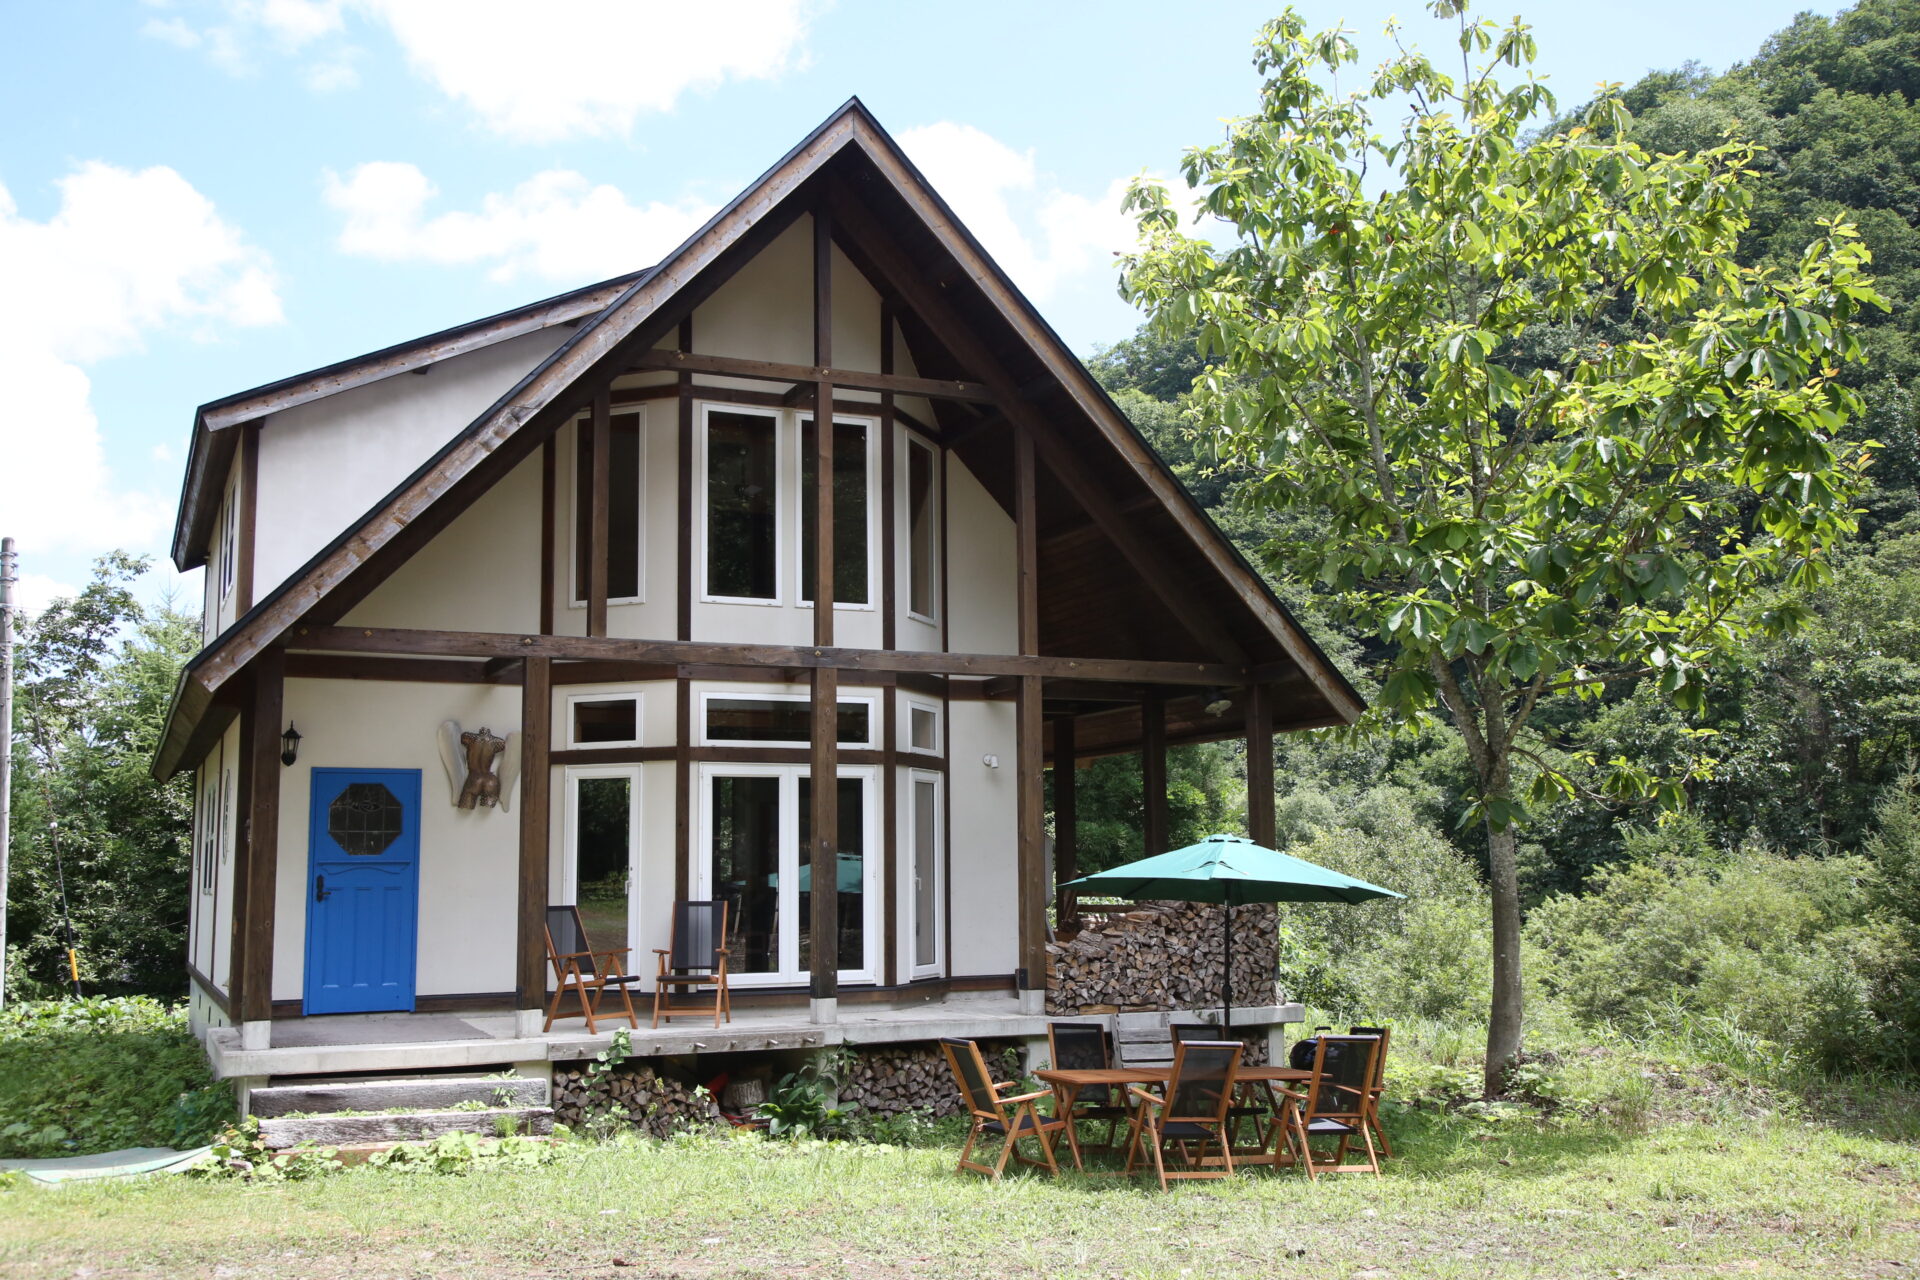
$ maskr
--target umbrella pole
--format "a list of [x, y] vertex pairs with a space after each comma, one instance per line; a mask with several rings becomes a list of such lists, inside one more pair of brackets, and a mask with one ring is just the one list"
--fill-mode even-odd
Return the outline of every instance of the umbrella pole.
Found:
[[1231, 917], [1232, 905], [1230, 900], [1223, 900], [1223, 1030], [1230, 1031], [1232, 1026], [1231, 1014], [1232, 984], [1231, 965], [1232, 961], [1231, 948]]

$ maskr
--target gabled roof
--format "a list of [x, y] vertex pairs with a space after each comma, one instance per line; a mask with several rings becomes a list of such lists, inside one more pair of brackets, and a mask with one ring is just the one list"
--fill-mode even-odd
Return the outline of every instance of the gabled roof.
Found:
[[[1230, 660], [1259, 680], [1280, 682], [1304, 707], [1294, 724], [1351, 722], [1364, 702], [1132, 427], [1130, 422], [937, 195], [858, 99], [851, 99], [656, 267], [636, 275], [550, 355], [415, 472], [206, 647], [186, 667], [154, 770], [167, 777], [207, 741], [207, 713], [230, 680], [301, 621], [335, 621], [370, 591], [380, 569], [405, 559], [582, 407], [594, 387], [629, 369], [737, 269], [815, 205], [831, 211], [839, 246], [886, 297], [896, 297], [921, 376], [979, 379], [994, 388], [1001, 413], [1035, 437], [1043, 474], [1041, 548], [1041, 652], [1071, 656]], [[943, 424], [970, 470], [1005, 504], [1012, 445], [990, 415]], [[274, 389], [265, 389], [216, 404], [264, 403]]]

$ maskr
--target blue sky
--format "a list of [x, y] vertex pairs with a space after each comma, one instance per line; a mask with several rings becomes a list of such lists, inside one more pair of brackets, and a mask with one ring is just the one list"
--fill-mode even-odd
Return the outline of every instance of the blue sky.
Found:
[[[1131, 333], [1136, 319], [1114, 295], [1112, 253], [1126, 244], [1114, 201], [1124, 179], [1143, 170], [1172, 174], [1182, 147], [1215, 139], [1221, 118], [1249, 110], [1259, 87], [1247, 51], [1271, 4], [1067, 3], [751, 0], [659, 5], [632, 0], [113, 0], [0, 0], [0, 287], [8, 296], [0, 355], [10, 405], [0, 416], [0, 531], [20, 540], [28, 607], [84, 582], [90, 558], [116, 545], [155, 556], [154, 592], [177, 581], [164, 560], [194, 406], [209, 399], [651, 263], [850, 95], [861, 95], [1071, 344], [1083, 352]], [[1537, 0], [1525, 6], [1540, 45], [1539, 69], [1569, 105], [1595, 86], [1694, 58], [1718, 69], [1748, 56], [1800, 9], [1834, 13], [1836, 3], [1614, 0], [1606, 5]], [[1399, 12], [1412, 40], [1438, 51], [1451, 40], [1418, 3], [1312, 3], [1298, 5], [1311, 25], [1353, 27], [1367, 67], [1384, 55], [1380, 24]]]

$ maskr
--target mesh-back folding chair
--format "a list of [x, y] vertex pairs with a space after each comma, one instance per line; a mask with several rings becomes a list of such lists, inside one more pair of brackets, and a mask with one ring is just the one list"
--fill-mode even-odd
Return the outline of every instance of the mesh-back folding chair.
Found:
[[[1055, 1022], [1048, 1026], [1049, 1060], [1054, 1068], [1065, 1070], [1105, 1070], [1114, 1066], [1113, 1040], [1106, 1027], [1098, 1023]], [[1097, 1084], [1080, 1086], [1075, 1094], [1071, 1115], [1063, 1118], [1074, 1122], [1107, 1120], [1108, 1129], [1104, 1147], [1114, 1149], [1118, 1124], [1130, 1118], [1131, 1113], [1115, 1086]], [[1077, 1163], [1081, 1153], [1076, 1124], [1070, 1123], [1066, 1131]]]
[[1393, 1154], [1389, 1138], [1380, 1122], [1378, 1108], [1384, 1092], [1384, 1076], [1390, 1040], [1390, 1027], [1350, 1026], [1349, 1034], [1355, 1036], [1376, 1036], [1379, 1041], [1378, 1050], [1376, 1055], [1369, 1123], [1379, 1148], [1379, 1158], [1384, 1159], [1391, 1158]]
[[[630, 1025], [637, 1029], [637, 1019], [629, 993], [641, 981], [637, 975], [627, 973], [622, 962], [630, 949], [593, 950], [575, 905], [549, 906], [546, 912], [546, 942], [549, 961], [557, 984], [548, 1006], [544, 1030], [550, 1030], [559, 1017], [583, 1016], [590, 1034], [597, 1034], [597, 1018], [621, 1016], [615, 1013], [600, 1015], [598, 1003], [608, 989], [616, 990]], [[576, 993], [580, 1003], [580, 1014], [561, 1014], [560, 1005], [569, 991]]]
[[[1271, 1114], [1271, 1108], [1264, 1103], [1260, 1086], [1254, 1083], [1241, 1083], [1236, 1090], [1236, 1103], [1229, 1108], [1229, 1114], [1236, 1137], [1244, 1132], [1243, 1126], [1250, 1122], [1257, 1127], [1267, 1121]], [[1174, 1045], [1197, 1042], [1223, 1042], [1221, 1028], [1200, 1023], [1173, 1023], [1168, 1027]]]
[[[678, 1015], [711, 1013], [716, 1027], [731, 1019], [730, 993], [727, 978], [728, 951], [725, 945], [729, 904], [723, 901], [679, 901], [674, 904], [670, 948], [654, 950], [658, 958], [652, 1026]], [[712, 1005], [687, 1000], [702, 986], [714, 987]]]
[[[1320, 1172], [1379, 1172], [1379, 1157], [1373, 1138], [1377, 1125], [1374, 1113], [1376, 1066], [1380, 1040], [1373, 1036], [1336, 1036], [1323, 1034], [1317, 1038], [1311, 1076], [1301, 1091], [1278, 1089], [1284, 1104], [1274, 1123], [1284, 1131], [1275, 1137], [1286, 1142], [1291, 1158], [1275, 1157], [1278, 1163], [1300, 1163], [1315, 1180]], [[1313, 1138], [1337, 1138], [1337, 1147], [1328, 1155], [1317, 1155], [1310, 1144]], [[1366, 1163], [1349, 1163], [1346, 1156], [1356, 1142], [1366, 1149]]]
[[[1037, 1167], [1044, 1166], [1057, 1175], [1059, 1170], [1053, 1154], [1053, 1135], [1069, 1125], [1060, 1117], [1042, 1117], [1033, 1105], [1040, 1098], [1051, 1096], [1050, 1089], [1003, 1098], [1002, 1091], [1014, 1087], [1014, 1082], [994, 1085], [975, 1041], [944, 1037], [940, 1042], [960, 1092], [972, 1118], [972, 1126], [960, 1156], [957, 1170], [971, 1170], [998, 1180], [1010, 1157]], [[990, 1166], [968, 1160], [980, 1137], [1005, 1138], [997, 1160]], [[1045, 1161], [1023, 1155], [1016, 1148], [1017, 1141], [1028, 1137], [1039, 1143]]]
[[[1228, 1132], [1236, 1072], [1243, 1047], [1239, 1042], [1176, 1041], [1174, 1061], [1164, 1095], [1134, 1086], [1128, 1092], [1139, 1104], [1131, 1126], [1126, 1171], [1130, 1176], [1141, 1161], [1141, 1147], [1147, 1147], [1163, 1191], [1170, 1179], [1220, 1178], [1233, 1176], [1233, 1154]], [[1179, 1152], [1181, 1167], [1170, 1172], [1166, 1167], [1166, 1149], [1170, 1143]], [[1218, 1148], [1217, 1157], [1207, 1155], [1209, 1144]]]

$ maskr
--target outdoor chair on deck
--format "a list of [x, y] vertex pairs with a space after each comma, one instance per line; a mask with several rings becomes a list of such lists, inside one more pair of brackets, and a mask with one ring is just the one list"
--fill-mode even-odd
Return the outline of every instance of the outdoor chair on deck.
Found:
[[[1114, 1067], [1112, 1039], [1106, 1028], [1098, 1023], [1054, 1022], [1048, 1026], [1049, 1060], [1054, 1068], [1064, 1070], [1104, 1070]], [[1131, 1112], [1122, 1098], [1116, 1096], [1117, 1086], [1103, 1085], [1081, 1085], [1076, 1094], [1071, 1116], [1058, 1118], [1073, 1120], [1107, 1121], [1108, 1127], [1104, 1148], [1113, 1151], [1118, 1124], [1130, 1118]], [[1067, 1129], [1070, 1144], [1078, 1158], [1080, 1148], [1075, 1125], [1070, 1123]]]
[[[1001, 1092], [1015, 1087], [1015, 1081], [997, 1085], [992, 1082], [976, 1042], [946, 1037], [939, 1041], [972, 1118], [972, 1127], [958, 1161], [958, 1169], [979, 1172], [998, 1181], [1010, 1157], [1058, 1173], [1053, 1151], [1053, 1135], [1069, 1127], [1065, 1118], [1040, 1116], [1033, 1102], [1052, 1095], [1050, 1089], [1004, 1098]], [[990, 1166], [969, 1161], [969, 1157], [982, 1135], [1005, 1139], [995, 1164]], [[1033, 1159], [1018, 1152], [1016, 1142], [1027, 1137], [1039, 1142], [1045, 1161]]]
[[1393, 1156], [1389, 1139], [1379, 1120], [1378, 1107], [1384, 1092], [1384, 1077], [1390, 1038], [1390, 1027], [1351, 1026], [1348, 1033], [1353, 1036], [1376, 1036], [1379, 1042], [1376, 1057], [1368, 1122], [1379, 1146], [1378, 1157], [1383, 1160]]
[[[1317, 1036], [1311, 1077], [1300, 1091], [1278, 1089], [1284, 1105], [1273, 1123], [1282, 1131], [1274, 1137], [1288, 1145], [1292, 1159], [1281, 1158], [1276, 1141], [1276, 1163], [1300, 1163], [1314, 1180], [1320, 1172], [1368, 1172], [1379, 1175], [1379, 1156], [1373, 1137], [1378, 1125], [1374, 1110], [1380, 1038], [1371, 1035]], [[1315, 1138], [1337, 1138], [1337, 1146], [1330, 1155], [1316, 1155], [1310, 1143]], [[1357, 1143], [1365, 1146], [1366, 1163], [1347, 1163], [1348, 1150]]]
[[[711, 1013], [716, 1027], [731, 1019], [730, 993], [727, 978], [728, 951], [726, 947], [728, 904], [723, 901], [677, 901], [674, 906], [670, 948], [654, 950], [658, 960], [654, 997], [653, 1026], [657, 1028], [662, 1017]], [[689, 996], [703, 986], [713, 986], [713, 1003], [688, 1003]]]
[[[598, 1014], [598, 1002], [609, 988], [617, 992], [630, 1025], [637, 1030], [637, 1016], [631, 1003], [630, 990], [640, 982], [638, 975], [626, 973], [623, 959], [631, 949], [623, 948], [596, 951], [592, 949], [576, 905], [548, 906], [546, 913], [546, 942], [549, 961], [557, 985], [549, 1003], [543, 1031], [549, 1031], [559, 1017], [584, 1016], [589, 1034], [597, 1034], [597, 1017], [617, 1018], [620, 1013]], [[570, 990], [577, 995], [581, 1008], [579, 1015], [560, 1013], [561, 1003]]]
[[[1176, 1041], [1174, 1061], [1164, 1095], [1134, 1086], [1128, 1092], [1140, 1103], [1131, 1127], [1126, 1172], [1131, 1176], [1140, 1160], [1140, 1147], [1148, 1146], [1162, 1191], [1170, 1179], [1225, 1178], [1234, 1174], [1229, 1113], [1242, 1046], [1239, 1041]], [[1182, 1167], [1170, 1172], [1166, 1167], [1165, 1150], [1170, 1143], [1179, 1151]], [[1207, 1155], [1209, 1144], [1217, 1148], [1218, 1156]]]

